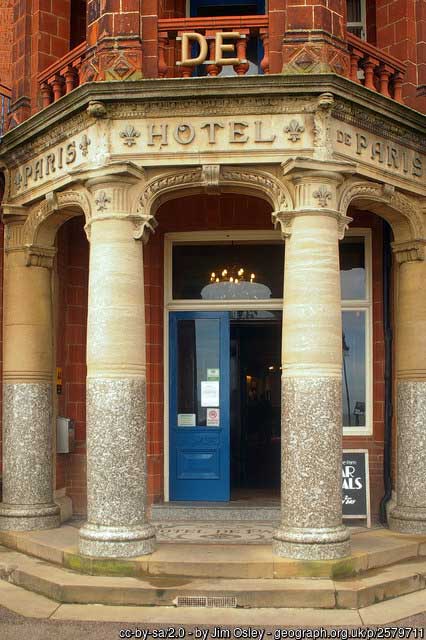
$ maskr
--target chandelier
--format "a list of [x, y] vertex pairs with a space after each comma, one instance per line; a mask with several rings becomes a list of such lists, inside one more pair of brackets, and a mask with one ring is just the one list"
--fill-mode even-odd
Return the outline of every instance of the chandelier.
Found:
[[246, 276], [246, 272], [244, 268], [235, 265], [231, 267], [222, 268], [216, 271], [211, 272], [210, 277], [210, 283], [203, 288], [201, 294], [202, 299], [213, 300], [217, 300], [238, 299], [242, 300], [247, 299], [269, 299], [271, 296], [271, 290], [266, 286], [260, 283], [255, 282], [256, 276], [253, 272]]
[[[237, 285], [238, 284], [246, 281], [245, 278], [245, 270], [242, 268], [237, 269], [236, 265], [230, 269], [226, 268], [221, 271], [220, 275], [216, 274], [216, 272], [212, 272], [210, 278], [210, 282], [213, 283], [227, 282], [232, 283]], [[251, 273], [249, 282], [252, 283], [255, 279], [255, 274]]]

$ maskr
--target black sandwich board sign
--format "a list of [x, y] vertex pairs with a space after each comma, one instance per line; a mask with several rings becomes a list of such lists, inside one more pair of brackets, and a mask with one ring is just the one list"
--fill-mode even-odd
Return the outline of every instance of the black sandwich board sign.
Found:
[[369, 478], [368, 450], [356, 449], [358, 450], [343, 450], [342, 469], [342, 502], [343, 518], [350, 519], [366, 519], [368, 528], [371, 526]]

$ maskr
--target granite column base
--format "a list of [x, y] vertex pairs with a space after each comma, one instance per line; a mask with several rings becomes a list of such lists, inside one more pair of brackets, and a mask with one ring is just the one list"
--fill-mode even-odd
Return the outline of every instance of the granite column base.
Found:
[[398, 397], [397, 402], [398, 424], [397, 469], [397, 505], [391, 512], [389, 518], [389, 525], [392, 530], [402, 533], [426, 535], [426, 381], [403, 380], [398, 382]]
[[60, 526], [60, 511], [53, 498], [52, 437], [52, 387], [50, 383], [21, 383], [4, 383], [3, 392], [4, 409], [3, 474], [3, 501], [0, 505], [0, 529], [23, 531], [54, 528]]
[[88, 493], [88, 521], [80, 531], [80, 552], [84, 555], [99, 557], [130, 557], [151, 554], [155, 547], [155, 530], [146, 520], [147, 483], [146, 476], [146, 418], [145, 380], [136, 378], [87, 379], [87, 471]]
[[282, 523], [273, 540], [273, 551], [276, 555], [307, 560], [325, 560], [341, 558], [350, 555], [350, 533], [342, 523], [342, 435], [341, 412], [341, 379], [336, 376], [307, 377], [282, 377]]

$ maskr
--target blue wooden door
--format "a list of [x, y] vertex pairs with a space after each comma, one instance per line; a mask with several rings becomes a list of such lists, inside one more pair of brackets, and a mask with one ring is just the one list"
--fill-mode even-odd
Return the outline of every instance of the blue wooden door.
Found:
[[170, 390], [170, 437], [169, 441], [170, 461], [170, 500], [226, 501], [230, 500], [230, 435], [229, 412], [229, 314], [225, 312], [176, 312], [170, 314]]

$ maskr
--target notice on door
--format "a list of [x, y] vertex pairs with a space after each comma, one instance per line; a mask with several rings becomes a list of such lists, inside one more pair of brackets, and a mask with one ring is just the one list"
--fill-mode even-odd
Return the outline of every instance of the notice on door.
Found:
[[196, 426], [196, 415], [194, 414], [178, 414], [178, 426], [181, 427], [187, 427], [185, 426], [191, 427]]
[[201, 381], [201, 407], [219, 407], [219, 381]]
[[218, 427], [220, 426], [220, 409], [218, 408], [207, 408], [207, 412], [206, 423], [207, 426]]
[[210, 381], [219, 381], [220, 377], [220, 370], [216, 368], [208, 368], [207, 371], [207, 380]]

